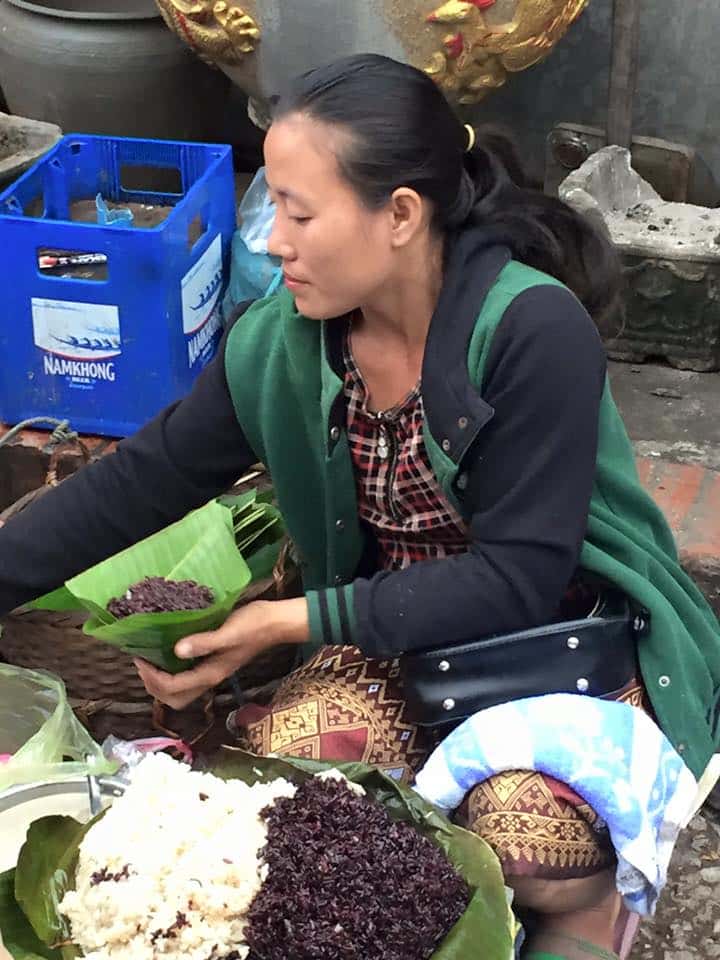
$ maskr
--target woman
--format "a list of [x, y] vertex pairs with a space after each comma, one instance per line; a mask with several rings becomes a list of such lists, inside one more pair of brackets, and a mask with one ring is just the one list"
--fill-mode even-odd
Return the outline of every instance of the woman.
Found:
[[[137, 666], [150, 693], [180, 708], [273, 645], [305, 645], [305, 662], [282, 686], [268, 708], [244, 707], [233, 718], [251, 748], [335, 759], [362, 759], [409, 780], [438, 738], [408, 715], [399, 670], [415, 652], [543, 625], [588, 612], [609, 583], [652, 613], [651, 626], [639, 640], [641, 681], [633, 650], [621, 683], [589, 691], [648, 707], [697, 774], [704, 768], [718, 741], [714, 705], [720, 672], [718, 623], [678, 566], [668, 527], [638, 485], [632, 453], [606, 385], [604, 352], [591, 315], [599, 317], [614, 297], [618, 267], [608, 243], [562, 203], [525, 189], [474, 130], [459, 123], [432, 82], [419, 71], [378, 56], [357, 56], [308, 73], [279, 103], [265, 145], [267, 181], [278, 210], [268, 248], [282, 260], [286, 290], [242, 311], [192, 392], [108, 456], [67, 481], [0, 531], [0, 612], [41, 594], [79, 571], [169, 523], [224, 490], [257, 459], [267, 464], [300, 560], [305, 592], [301, 598], [245, 606], [220, 629], [178, 643], [178, 655], [204, 657], [200, 666], [173, 678], [140, 661]], [[530, 951], [572, 958], [610, 956], [618, 901], [613, 884], [613, 852], [597, 816], [570, 788], [535, 773], [495, 776], [468, 795], [456, 817], [493, 843], [519, 902], [541, 917]], [[535, 694], [546, 692], [543, 664], [531, 658], [518, 682]]]

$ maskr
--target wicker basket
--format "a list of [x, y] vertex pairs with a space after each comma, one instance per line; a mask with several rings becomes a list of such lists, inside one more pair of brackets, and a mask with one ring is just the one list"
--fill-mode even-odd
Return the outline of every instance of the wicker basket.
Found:
[[[83, 633], [85, 614], [35, 610], [21, 608], [0, 620], [0, 657], [7, 663], [31, 669], [43, 669], [62, 677], [74, 710], [96, 739], [101, 740], [110, 733], [127, 740], [163, 731], [196, 744], [206, 736], [237, 699], [229, 686], [219, 688], [184, 710], [173, 711], [152, 699], [145, 689], [129, 656], [112, 646]], [[260, 692], [293, 668], [295, 651], [291, 648], [280, 648], [250, 663], [237, 677], [241, 690]], [[241, 605], [257, 599], [275, 599], [291, 593], [294, 575], [287, 563], [288, 550], [286, 546], [272, 577], [254, 584], [242, 597]], [[1, 522], [25, 508], [57, 482], [49, 470], [48, 485], [29, 494], [0, 514]], [[256, 472], [239, 484], [246, 488], [263, 475]]]

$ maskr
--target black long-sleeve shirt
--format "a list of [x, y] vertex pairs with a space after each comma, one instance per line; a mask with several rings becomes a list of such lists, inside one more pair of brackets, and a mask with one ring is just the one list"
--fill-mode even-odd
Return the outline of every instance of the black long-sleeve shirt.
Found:
[[[576, 567], [584, 534], [595, 469], [598, 412], [605, 376], [605, 354], [593, 324], [572, 295], [561, 288], [541, 285], [520, 294], [506, 312], [495, 336], [485, 370], [483, 398], [495, 411], [473, 454], [465, 500], [472, 505], [468, 554], [414, 565], [400, 572], [381, 572], [355, 581], [357, 642], [368, 655], [386, 655], [475, 635], [502, 632], [548, 621]], [[82, 469], [0, 528], [0, 615], [53, 589], [68, 578], [176, 520], [229, 487], [257, 459], [239, 426], [227, 385], [224, 362], [225, 338], [217, 356], [199, 377], [191, 393], [119, 445], [116, 452]]]

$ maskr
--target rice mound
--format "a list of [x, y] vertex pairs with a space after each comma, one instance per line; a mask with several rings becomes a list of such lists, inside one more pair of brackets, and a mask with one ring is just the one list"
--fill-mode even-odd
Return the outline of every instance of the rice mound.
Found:
[[210, 607], [215, 600], [211, 589], [192, 580], [173, 580], [155, 576], [146, 578], [128, 587], [124, 595], [110, 600], [107, 606], [107, 611], [118, 620], [139, 613], [158, 613], [178, 611], [194, 611]]
[[88, 960], [154, 960], [160, 955], [170, 960], [182, 957], [191, 960], [245, 960], [250, 950], [244, 940], [247, 910], [268, 873], [258, 854], [267, 841], [267, 826], [259, 813], [280, 797], [293, 798], [297, 787], [283, 779], [251, 787], [239, 781], [224, 781], [210, 774], [196, 772], [164, 755], [148, 756], [137, 768], [130, 787], [89, 831], [81, 843], [75, 890], [65, 894], [59, 909], [70, 921], [73, 941]]
[[245, 937], [251, 948], [250, 960], [418, 960], [430, 960], [437, 947], [467, 909], [471, 890], [440, 848], [408, 822], [393, 820], [387, 809], [334, 771], [330, 776], [309, 778], [299, 786], [294, 797], [279, 799], [263, 813], [268, 825], [268, 840], [261, 857], [269, 869], [260, 893], [249, 909]]

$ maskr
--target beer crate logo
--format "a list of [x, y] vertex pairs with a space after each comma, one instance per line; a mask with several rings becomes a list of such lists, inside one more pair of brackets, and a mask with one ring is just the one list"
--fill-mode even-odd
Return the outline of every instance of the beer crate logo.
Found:
[[220, 298], [223, 282], [222, 253], [222, 239], [219, 233], [205, 252], [185, 275], [181, 282], [182, 298], [183, 328], [187, 343], [188, 357], [188, 366], [192, 367], [199, 362], [204, 365], [211, 359], [220, 336], [222, 329], [221, 307]]
[[97, 381], [115, 382], [116, 373], [114, 359], [122, 353], [118, 306], [35, 298], [31, 299], [34, 343], [43, 353], [43, 372], [49, 376], [63, 376], [80, 385], [92, 385]]

